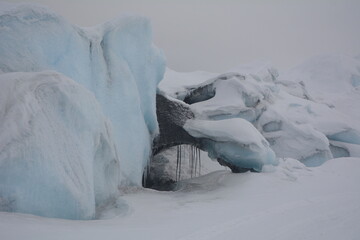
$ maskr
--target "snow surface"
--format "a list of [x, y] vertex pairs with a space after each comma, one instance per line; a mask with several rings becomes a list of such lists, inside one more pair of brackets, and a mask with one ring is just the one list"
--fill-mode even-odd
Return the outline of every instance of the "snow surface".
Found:
[[[353, 240], [359, 239], [360, 231], [358, 226], [360, 221], [360, 192], [358, 188], [360, 162], [360, 158], [340, 158], [328, 161], [320, 167], [308, 168], [296, 160], [292, 159], [281, 160], [279, 166], [266, 173], [255, 173], [233, 174], [227, 171], [220, 171], [198, 178], [190, 180], [184, 183], [182, 190], [175, 192], [159, 192], [148, 189], [130, 189], [122, 198], [128, 205], [118, 202], [118, 209], [108, 209], [104, 214], [102, 220], [88, 221], [74, 221], [44, 218], [30, 215], [11, 213], [0, 213], [0, 238], [9, 240], [16, 239], [84, 239], [88, 240], [104, 238], [109, 239], [166, 239], [193, 240], [208, 239], [237, 239], [241, 238], [252, 239], [302, 240], [306, 239], [329, 240], [336, 240], [340, 239]], [[114, 217], [116, 210], [121, 211], [122, 214]]]

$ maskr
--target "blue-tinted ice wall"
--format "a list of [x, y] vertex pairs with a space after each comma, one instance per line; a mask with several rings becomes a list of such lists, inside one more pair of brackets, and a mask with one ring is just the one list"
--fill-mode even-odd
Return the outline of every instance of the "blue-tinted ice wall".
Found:
[[34, 72], [46, 70], [55, 70], [78, 82], [94, 93], [105, 114], [112, 121], [116, 145], [119, 154], [123, 183], [129, 182], [140, 185], [143, 169], [150, 155], [152, 139], [158, 130], [155, 107], [155, 96], [157, 83], [162, 79], [165, 68], [165, 63], [163, 55], [153, 44], [150, 23], [146, 18], [134, 16], [122, 17], [98, 26], [86, 29], [71, 25], [63, 18], [42, 7], [31, 5], [20, 5], [16, 8], [0, 12], [0, 72]]

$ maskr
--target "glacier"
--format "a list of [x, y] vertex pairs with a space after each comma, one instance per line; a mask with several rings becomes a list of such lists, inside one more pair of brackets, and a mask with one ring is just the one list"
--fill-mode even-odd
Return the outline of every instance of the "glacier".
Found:
[[0, 18], [0, 56], [0, 71], [5, 72], [36, 72], [46, 70], [53, 70], [61, 73], [77, 82], [93, 92], [102, 107], [105, 114], [114, 124], [113, 128], [115, 140], [120, 156], [124, 180], [136, 184], [140, 184], [144, 165], [150, 154], [152, 138], [158, 133], [155, 108], [155, 102], [156, 86], [163, 76], [165, 65], [163, 54], [152, 43], [150, 23], [146, 18], [131, 16], [122, 17], [95, 27], [83, 29], [69, 24], [61, 17], [45, 8], [31, 5], [20, 5], [2, 12]]
[[146, 18], [134, 16], [124, 16], [91, 28], [81, 28], [70, 24], [63, 18], [45, 7], [25, 4], [10, 5], [0, 10], [0, 38], [1, 108], [0, 180], [0, 210], [31, 213], [44, 216], [74, 219], [91, 219], [95, 217], [97, 208], [119, 194], [119, 187], [126, 185], [141, 186], [143, 171], [150, 158], [152, 140], [158, 133], [158, 127], [155, 106], [155, 96], [158, 82], [162, 79], [165, 68], [165, 61], [162, 52], [153, 45], [150, 23]]

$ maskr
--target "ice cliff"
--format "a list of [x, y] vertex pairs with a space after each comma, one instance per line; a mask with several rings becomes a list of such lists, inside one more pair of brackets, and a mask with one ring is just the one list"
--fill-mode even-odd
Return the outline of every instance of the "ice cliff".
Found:
[[0, 11], [0, 98], [0, 210], [19, 211], [53, 217], [61, 217], [75, 219], [89, 219], [95, 216], [96, 207], [110, 200], [118, 191], [118, 187], [123, 184], [131, 184], [140, 185], [144, 168], [151, 154], [152, 139], [158, 132], [155, 107], [156, 86], [163, 76], [165, 65], [163, 55], [152, 43], [151, 29], [148, 19], [129, 15], [91, 28], [81, 28], [70, 24], [61, 17], [47, 9], [39, 6], [21, 4], [8, 6]]

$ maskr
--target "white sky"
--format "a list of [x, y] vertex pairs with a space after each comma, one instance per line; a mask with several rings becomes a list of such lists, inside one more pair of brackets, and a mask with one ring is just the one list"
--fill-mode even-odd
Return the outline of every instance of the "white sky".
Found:
[[36, 0], [28, 1], [8, 0], [8, 2], [36, 2], [46, 5], [62, 15], [72, 23], [82, 26], [90, 26], [101, 23], [123, 13], [134, 13], [150, 17], [153, 27], [154, 41], [165, 53], [169, 67], [178, 71], [205, 70], [215, 72], [222, 72], [240, 64], [244, 64], [260, 60], [268, 60], [280, 69], [287, 69], [314, 55], [325, 54], [337, 54], [360, 55], [360, 0], [223, 0], [100, 0]]

